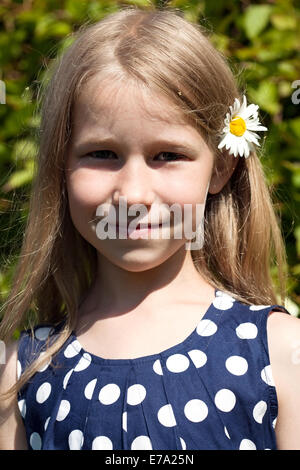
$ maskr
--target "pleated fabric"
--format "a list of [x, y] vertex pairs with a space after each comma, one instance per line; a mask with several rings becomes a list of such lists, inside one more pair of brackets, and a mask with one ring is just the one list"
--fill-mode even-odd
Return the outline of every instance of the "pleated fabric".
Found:
[[[282, 305], [246, 305], [219, 290], [215, 290], [215, 298], [193, 332], [182, 342], [159, 353], [132, 359], [105, 359], [85, 351], [73, 333], [52, 360], [36, 373], [18, 394], [18, 404], [25, 426], [29, 449], [62, 450], [276, 450], [275, 426], [278, 412], [277, 396], [270, 363], [267, 336], [267, 320], [269, 312], [274, 309], [290, 314]], [[44, 352], [47, 340], [54, 339], [63, 326], [39, 325], [34, 329], [34, 338], [28, 330], [21, 333], [18, 351], [18, 376], [37, 357]]]

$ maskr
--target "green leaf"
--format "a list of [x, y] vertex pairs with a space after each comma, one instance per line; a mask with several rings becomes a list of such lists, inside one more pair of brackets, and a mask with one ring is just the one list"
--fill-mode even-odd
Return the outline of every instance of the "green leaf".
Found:
[[250, 39], [256, 38], [265, 28], [269, 21], [270, 15], [272, 11], [272, 7], [270, 5], [266, 5], [252, 5], [247, 8], [244, 15], [243, 22], [244, 29], [247, 36]]
[[271, 17], [271, 21], [275, 28], [281, 30], [295, 30], [297, 26], [297, 19], [295, 16], [284, 14], [273, 14]]
[[[294, 231], [294, 235], [296, 239], [296, 242], [297, 252], [299, 255], [300, 257], [300, 226], [297, 226], [295, 230]], [[300, 275], [300, 272], [299, 273]]]
[[37, 145], [33, 140], [29, 139], [19, 139], [14, 145], [12, 153], [12, 159], [17, 162], [20, 160], [25, 160], [32, 159], [36, 155], [37, 149]]
[[249, 88], [249, 95], [252, 101], [260, 106], [264, 110], [273, 115], [280, 111], [280, 105], [278, 99], [278, 93], [276, 85], [271, 81], [266, 79], [260, 82], [257, 89]]
[[26, 165], [24, 169], [14, 172], [6, 183], [2, 188], [3, 191], [6, 192], [19, 188], [23, 186], [32, 182], [34, 171], [34, 161], [30, 160], [26, 162]]
[[295, 118], [289, 121], [289, 124], [293, 132], [298, 139], [300, 139], [300, 117], [296, 118]]
[[50, 37], [63, 37], [71, 32], [71, 28], [69, 24], [63, 21], [57, 21], [53, 14], [47, 14], [42, 17], [38, 22], [35, 28], [35, 35], [39, 40], [44, 39]]

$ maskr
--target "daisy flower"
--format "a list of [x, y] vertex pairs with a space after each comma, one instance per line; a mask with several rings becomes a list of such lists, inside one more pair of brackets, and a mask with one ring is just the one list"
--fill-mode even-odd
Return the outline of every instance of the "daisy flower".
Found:
[[254, 144], [260, 146], [260, 145], [257, 139], [261, 137], [254, 131], [267, 131], [266, 127], [260, 125], [258, 114], [258, 105], [251, 104], [247, 106], [247, 100], [244, 94], [242, 106], [237, 98], [234, 100], [234, 105], [229, 107], [230, 111], [226, 115], [224, 122], [225, 126], [223, 129], [222, 139], [218, 146], [219, 149], [223, 148], [230, 149], [229, 154], [233, 154], [235, 157], [239, 154], [241, 156], [249, 157], [250, 152], [254, 150]]

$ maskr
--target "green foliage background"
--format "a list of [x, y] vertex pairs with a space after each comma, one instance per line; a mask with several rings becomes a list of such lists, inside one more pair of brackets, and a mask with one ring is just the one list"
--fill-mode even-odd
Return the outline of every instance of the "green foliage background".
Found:
[[0, 76], [6, 87], [6, 104], [0, 104], [0, 306], [5, 301], [21, 244], [28, 211], [28, 200], [33, 176], [34, 156], [37, 147], [35, 133], [39, 124], [37, 105], [39, 84], [47, 72], [47, 67], [53, 59], [70, 41], [69, 35], [85, 21], [94, 22], [126, 5], [136, 5], [146, 9], [152, 4], [163, 7], [168, 5], [180, 9], [186, 18], [200, 23], [211, 31], [211, 38], [216, 47], [226, 55], [250, 101], [257, 103], [260, 107], [262, 122], [269, 128], [262, 155], [262, 159], [268, 182], [275, 190], [277, 211], [282, 221], [282, 228], [287, 250], [289, 267], [289, 298], [286, 306], [295, 315], [300, 315], [300, 288], [299, 284], [300, 264], [300, 222], [299, 217], [300, 195], [300, 153], [299, 149], [300, 129], [300, 105], [292, 102], [292, 95], [300, 101], [300, 4], [290, 0], [241, 1], [233, 0], [191, 0], [156, 1], [138, 0], [128, 1], [106, 0], [26, 0], [22, 1], [2, 0], [0, 7]]

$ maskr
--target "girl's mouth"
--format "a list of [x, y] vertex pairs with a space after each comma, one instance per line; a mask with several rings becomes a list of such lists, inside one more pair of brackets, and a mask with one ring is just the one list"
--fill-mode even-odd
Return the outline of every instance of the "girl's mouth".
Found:
[[[138, 224], [134, 230], [146, 230], [158, 228], [162, 226], [162, 224], [152, 224], [154, 225], [148, 224]], [[128, 224], [128, 226], [124, 225], [123, 227], [121, 224], [121, 228], [127, 228], [127, 230], [132, 230]], [[116, 226], [119, 230], [120, 227], [119, 224], [116, 224]]]
[[120, 234], [120, 231], [127, 235], [128, 237], [133, 239], [140, 238], [149, 238], [149, 234], [160, 229], [163, 225], [162, 223], [158, 224], [138, 224], [135, 228], [134, 226], [130, 227], [130, 223], [129, 225], [118, 226], [120, 225], [116, 224], [116, 229]]

